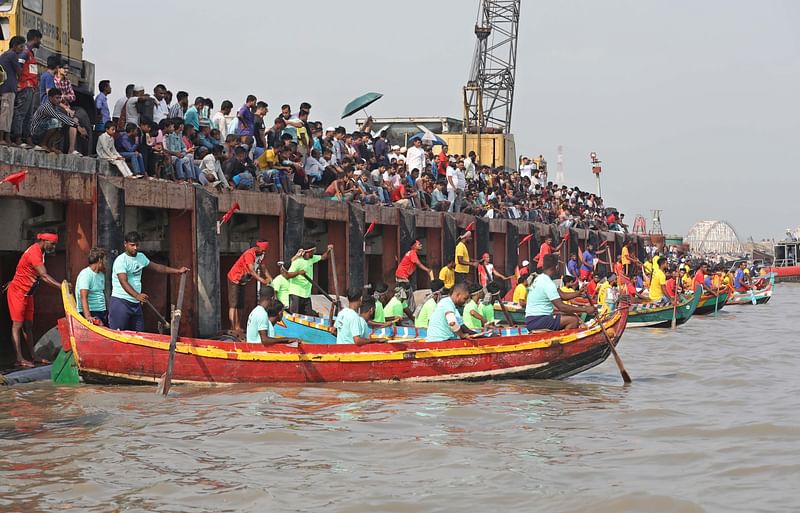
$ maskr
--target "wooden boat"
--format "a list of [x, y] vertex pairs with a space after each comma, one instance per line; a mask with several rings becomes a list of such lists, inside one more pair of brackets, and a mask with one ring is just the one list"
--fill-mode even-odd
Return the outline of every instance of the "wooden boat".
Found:
[[733, 291], [729, 296], [726, 305], [752, 305], [755, 298], [755, 304], [765, 304], [771, 299], [775, 282], [775, 274], [771, 273], [768, 275], [756, 277], [755, 284], [757, 285], [761, 282], [762, 286], [746, 292]]
[[[672, 323], [673, 313], [673, 305], [657, 305], [652, 303], [631, 304], [629, 314], [628, 323], [629, 327], [670, 327]], [[680, 325], [688, 321], [694, 313], [702, 297], [701, 291], [702, 287], [697, 287], [694, 293], [680, 297], [677, 308], [675, 311], [676, 325]]]
[[[603, 362], [611, 352], [602, 329], [615, 345], [619, 342], [629, 317], [627, 307], [622, 307], [602, 323], [585, 329], [523, 334], [518, 327], [514, 336], [488, 336], [483, 338], [432, 343], [409, 341], [360, 346], [328, 344], [269, 345], [188, 338], [178, 338], [174, 362], [173, 383], [217, 384], [237, 383], [372, 382], [459, 380], [480, 380], [506, 378], [536, 378], [561, 379], [582, 372]], [[165, 371], [168, 359], [169, 337], [148, 333], [118, 331], [90, 324], [77, 312], [74, 299], [65, 284], [61, 286], [65, 317], [58, 322], [65, 351], [71, 354], [78, 371], [86, 383], [105, 383], [154, 384]]]
[[[525, 308], [518, 305], [512, 302], [504, 302], [506, 310], [515, 324], [524, 324], [525, 320]], [[499, 303], [495, 303], [493, 307], [494, 311], [495, 319], [505, 323], [507, 321], [504, 313]]]
[[701, 297], [700, 301], [693, 315], [703, 315], [712, 314], [716, 311], [717, 312], [723, 309], [728, 298], [728, 292], [721, 292], [716, 296], [708, 292], [704, 292]]

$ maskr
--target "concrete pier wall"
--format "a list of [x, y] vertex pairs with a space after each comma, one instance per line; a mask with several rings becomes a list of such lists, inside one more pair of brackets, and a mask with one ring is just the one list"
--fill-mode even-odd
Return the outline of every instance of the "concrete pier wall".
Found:
[[[18, 258], [41, 229], [56, 229], [61, 237], [56, 254], [47, 258], [48, 271], [57, 279], [75, 280], [92, 246], [104, 246], [109, 254], [109, 266], [122, 249], [123, 233], [134, 229], [143, 235], [142, 250], [154, 261], [176, 267], [184, 265], [192, 269], [183, 313], [182, 334], [208, 336], [227, 328], [227, 272], [239, 254], [260, 238], [272, 242], [263, 263], [272, 276], [278, 272], [277, 261], [283, 259], [288, 267], [292, 255], [302, 246], [315, 245], [322, 252], [328, 243], [334, 244], [339, 288], [342, 295], [348, 286], [360, 286], [367, 282], [383, 281], [392, 284], [397, 261], [416, 239], [423, 243], [421, 259], [436, 270], [453, 257], [457, 238], [469, 223], [475, 222], [475, 233], [470, 250], [474, 257], [488, 251], [499, 271], [509, 275], [520, 261], [533, 257], [546, 234], [559, 238], [565, 230], [532, 222], [478, 219], [464, 214], [447, 214], [343, 203], [306, 196], [284, 196], [247, 191], [216, 193], [186, 185], [157, 181], [124, 179], [109, 171], [106, 164], [93, 159], [36, 152], [0, 146], [0, 177], [26, 168], [29, 172], [18, 193], [11, 184], [0, 184], [0, 215], [4, 229], [0, 231], [0, 282], [11, 280]], [[573, 229], [561, 255], [564, 260], [586, 241], [606, 240], [613, 259], [627, 236], [641, 248], [644, 244], [635, 236]], [[178, 279], [145, 272], [144, 287], [156, 307], [165, 315], [176, 298]], [[62, 313], [57, 291], [43, 287], [37, 294], [36, 335], [46, 331]], [[317, 269], [316, 281], [333, 294], [333, 264], [322, 262]], [[10, 326], [5, 299], [0, 307], [0, 347], [7, 352]], [[217, 232], [217, 220], [236, 202], [240, 210]], [[255, 283], [248, 288], [246, 310], [255, 305]], [[416, 273], [416, 287], [426, 287], [430, 280], [422, 273]], [[532, 232], [536, 237], [519, 247], [519, 240]], [[146, 325], [155, 331], [155, 320], [148, 311]], [[373, 222], [377, 227], [365, 238], [365, 229]]]

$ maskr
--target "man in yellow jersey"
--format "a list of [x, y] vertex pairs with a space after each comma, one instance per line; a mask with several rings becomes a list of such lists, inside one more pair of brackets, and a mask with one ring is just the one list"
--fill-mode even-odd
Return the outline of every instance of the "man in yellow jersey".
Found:
[[526, 276], [520, 276], [518, 279], [518, 284], [514, 290], [512, 298], [513, 302], [523, 308], [526, 306], [526, 301], [528, 292]]
[[631, 277], [634, 270], [634, 266], [638, 266], [642, 264], [631, 250], [632, 242], [628, 240], [623, 246], [621, 253], [621, 261], [623, 268], [624, 273], [626, 277]]
[[671, 299], [667, 292], [666, 282], [667, 280], [665, 272], [668, 266], [668, 262], [666, 258], [661, 258], [658, 263], [658, 267], [654, 267], [649, 290], [651, 302], [660, 303], [671, 303]]
[[439, 273], [438, 277], [443, 283], [444, 289], [444, 293], [446, 296], [455, 284], [455, 260], [451, 260], [446, 266], [442, 267]]
[[471, 261], [467, 244], [471, 241], [472, 237], [471, 231], [466, 231], [461, 237], [455, 249], [455, 284], [468, 282], [469, 280], [470, 267], [477, 267], [477, 261]]

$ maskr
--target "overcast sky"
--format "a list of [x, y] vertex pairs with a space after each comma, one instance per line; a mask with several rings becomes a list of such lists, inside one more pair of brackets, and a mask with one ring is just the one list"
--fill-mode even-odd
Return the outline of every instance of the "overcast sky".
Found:
[[[557, 145], [563, 145], [567, 184], [595, 191], [588, 155], [595, 150], [603, 162], [602, 191], [607, 203], [621, 208], [631, 225], [636, 214], [650, 218], [650, 209], [661, 209], [664, 231], [684, 235], [696, 220], [725, 219], [736, 228], [740, 238], [782, 237], [785, 228], [800, 225], [800, 178], [796, 170], [800, 132], [800, 2], [772, 0], [657, 1], [653, 0], [522, 0], [513, 126], [518, 154], [544, 154], [554, 172]], [[268, 102], [274, 114], [282, 103], [312, 102], [312, 118], [337, 125], [343, 105], [363, 92], [378, 91], [385, 95], [369, 112], [374, 116], [446, 115], [461, 117], [461, 89], [468, 77], [474, 45], [478, 0], [334, 1], [277, 2], [260, 0], [212, 1], [136, 1], [123, 11], [119, 2], [84, 2], [85, 57], [96, 64], [96, 79], [111, 79], [115, 98], [127, 83], [140, 83], [148, 89], [162, 81], [172, 90], [212, 98], [217, 106], [225, 98], [239, 106], [249, 92]]]

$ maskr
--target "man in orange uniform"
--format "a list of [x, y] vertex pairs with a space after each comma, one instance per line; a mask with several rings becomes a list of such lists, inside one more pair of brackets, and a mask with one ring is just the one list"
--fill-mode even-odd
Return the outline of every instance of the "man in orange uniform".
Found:
[[261, 277], [257, 270], [260, 266], [261, 259], [269, 246], [268, 241], [258, 241], [255, 246], [244, 251], [227, 273], [228, 283], [229, 320], [232, 331], [241, 331], [241, 312], [244, 307], [244, 293], [245, 287], [252, 277], [264, 285], [269, 285], [272, 278], [265, 269], [267, 277]]
[[24, 358], [21, 348], [21, 340], [23, 333], [32, 360], [34, 356], [34, 345], [32, 329], [32, 324], [34, 313], [34, 293], [42, 281], [56, 289], [60, 289], [60, 284], [48, 274], [44, 264], [44, 256], [55, 252], [58, 236], [53, 233], [38, 233], [36, 242], [25, 251], [18, 263], [14, 277], [7, 287], [7, 298], [10, 316], [12, 321], [12, 340], [16, 354], [16, 365], [20, 367], [34, 367], [34, 361]]
[[543, 243], [541, 244], [539, 252], [535, 259], [537, 262], [537, 272], [541, 274], [543, 271], [543, 264], [544, 258], [547, 254], [554, 253], [560, 251], [565, 241], [564, 239], [555, 247], [551, 246], [553, 241], [552, 236], [547, 235]]

